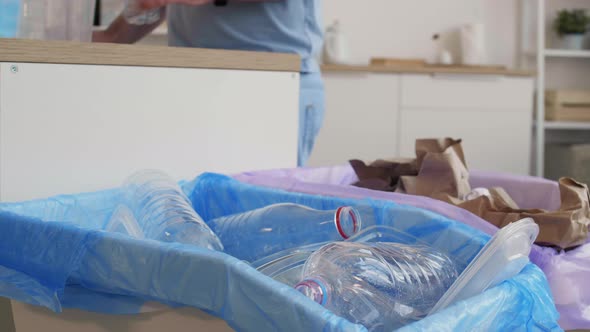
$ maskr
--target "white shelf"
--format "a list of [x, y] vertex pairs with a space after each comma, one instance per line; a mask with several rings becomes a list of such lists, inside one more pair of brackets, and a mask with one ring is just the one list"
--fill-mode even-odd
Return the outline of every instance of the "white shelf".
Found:
[[544, 124], [545, 129], [548, 130], [590, 130], [590, 122], [576, 122], [554, 121], [546, 121]]
[[545, 53], [544, 51], [546, 57], [560, 57], [581, 58], [590, 58], [590, 50], [576, 50], [554, 49], [545, 49]]

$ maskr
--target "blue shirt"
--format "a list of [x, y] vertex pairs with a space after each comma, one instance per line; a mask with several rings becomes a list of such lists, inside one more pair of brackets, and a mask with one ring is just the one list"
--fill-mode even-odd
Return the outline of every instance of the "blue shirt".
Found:
[[18, 21], [20, 14], [20, 0], [0, 0], [0, 38], [12, 38], [16, 37], [18, 28]]
[[241, 3], [230, 0], [228, 5], [224, 7], [216, 7], [211, 4], [202, 6], [168, 5], [169, 44], [173, 46], [274, 52], [299, 54], [302, 58], [301, 73], [319, 73], [319, 66], [315, 59], [322, 46], [323, 32], [320, 16], [320, 0], [282, 0], [271, 2], [265, 2]]

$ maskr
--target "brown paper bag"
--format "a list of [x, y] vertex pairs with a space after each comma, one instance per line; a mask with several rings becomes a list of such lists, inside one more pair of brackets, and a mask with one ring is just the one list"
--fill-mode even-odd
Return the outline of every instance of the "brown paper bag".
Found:
[[499, 227], [503, 227], [512, 222], [529, 217], [539, 225], [540, 231], [536, 243], [567, 249], [583, 244], [587, 239], [590, 222], [590, 200], [588, 187], [572, 179], [564, 178], [559, 181], [562, 203], [559, 210], [551, 212], [538, 209], [521, 210], [508, 194], [501, 188], [489, 188], [490, 195], [467, 201], [462, 199], [471, 191], [469, 183], [469, 176], [460, 140], [446, 139], [424, 139], [416, 141], [416, 160], [390, 161], [378, 160], [367, 167], [363, 162], [350, 161], [359, 178], [357, 185], [373, 189], [399, 192], [432, 197], [463, 208]]
[[451, 148], [458, 157], [464, 166], [467, 167], [467, 166], [461, 144], [462, 140], [461, 139], [457, 140], [450, 138], [446, 138], [442, 139], [417, 139], [415, 144], [416, 158], [418, 169], [420, 169], [422, 162], [424, 158], [427, 154], [436, 153], [442, 153], [446, 151]]
[[407, 159], [399, 158], [401, 159], [382, 160], [378, 160], [368, 165], [359, 160], [351, 160], [350, 163], [359, 179], [359, 181], [352, 185], [375, 190], [386, 191], [395, 191], [397, 187], [400, 177], [404, 175], [414, 175], [418, 174], [415, 160], [406, 158]]
[[559, 210], [554, 212], [547, 212], [536, 214], [531, 211], [524, 212], [521, 216], [534, 218], [535, 222], [539, 225], [542, 231], [537, 240], [540, 243], [554, 244], [563, 249], [577, 246], [585, 243], [588, 236], [588, 228], [590, 225], [590, 200], [588, 186], [569, 178], [563, 178], [559, 180], [561, 200], [561, 205]]
[[539, 225], [540, 231], [536, 241], [537, 244], [554, 246], [565, 249], [574, 247], [585, 243], [588, 236], [588, 227], [590, 223], [590, 200], [588, 196], [588, 187], [585, 185], [568, 178], [563, 178], [559, 181], [562, 203], [560, 209], [552, 212], [539, 209], [519, 209], [517, 205], [502, 188], [490, 188], [490, 196], [482, 196], [470, 201], [465, 201], [449, 196], [434, 197], [466, 209], [500, 228], [524, 218], [531, 218]]
[[460, 140], [445, 139], [443, 140], [425, 139], [416, 141], [416, 151], [417, 157], [416, 162], [419, 168], [418, 175], [414, 177], [404, 176], [401, 179], [401, 184], [398, 191], [410, 194], [433, 197], [436, 195], [445, 194], [455, 197], [462, 197], [471, 191], [469, 183], [469, 175], [466, 166]]

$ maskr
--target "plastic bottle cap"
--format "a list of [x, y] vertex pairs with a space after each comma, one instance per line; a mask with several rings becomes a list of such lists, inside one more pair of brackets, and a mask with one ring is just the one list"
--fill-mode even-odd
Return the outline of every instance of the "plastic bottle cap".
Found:
[[327, 299], [327, 295], [326, 288], [320, 280], [316, 279], [305, 279], [296, 285], [295, 289], [300, 292], [307, 297], [311, 299], [317, 303], [323, 306], [326, 304]]
[[336, 212], [335, 217], [335, 225], [338, 232], [341, 235], [343, 239], [347, 239], [356, 234], [360, 230], [361, 226], [361, 218], [357, 210], [351, 207], [339, 207]]

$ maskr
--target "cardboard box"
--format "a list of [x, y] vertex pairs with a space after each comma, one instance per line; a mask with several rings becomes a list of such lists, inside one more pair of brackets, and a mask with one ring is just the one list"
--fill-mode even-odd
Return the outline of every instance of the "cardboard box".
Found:
[[546, 106], [545, 119], [551, 121], [590, 121], [590, 91], [558, 90], [548, 90], [545, 95], [545, 104]]
[[47, 332], [103, 332], [107, 331], [118, 332], [159, 332], [163, 331], [174, 332], [204, 331], [219, 332], [229, 332], [234, 331], [224, 321], [197, 309], [188, 307], [175, 309], [165, 308], [151, 312], [142, 313], [135, 315], [105, 315], [74, 309], [66, 309], [61, 313], [57, 314], [45, 308], [33, 306], [11, 300], [16, 332], [42, 331]]

